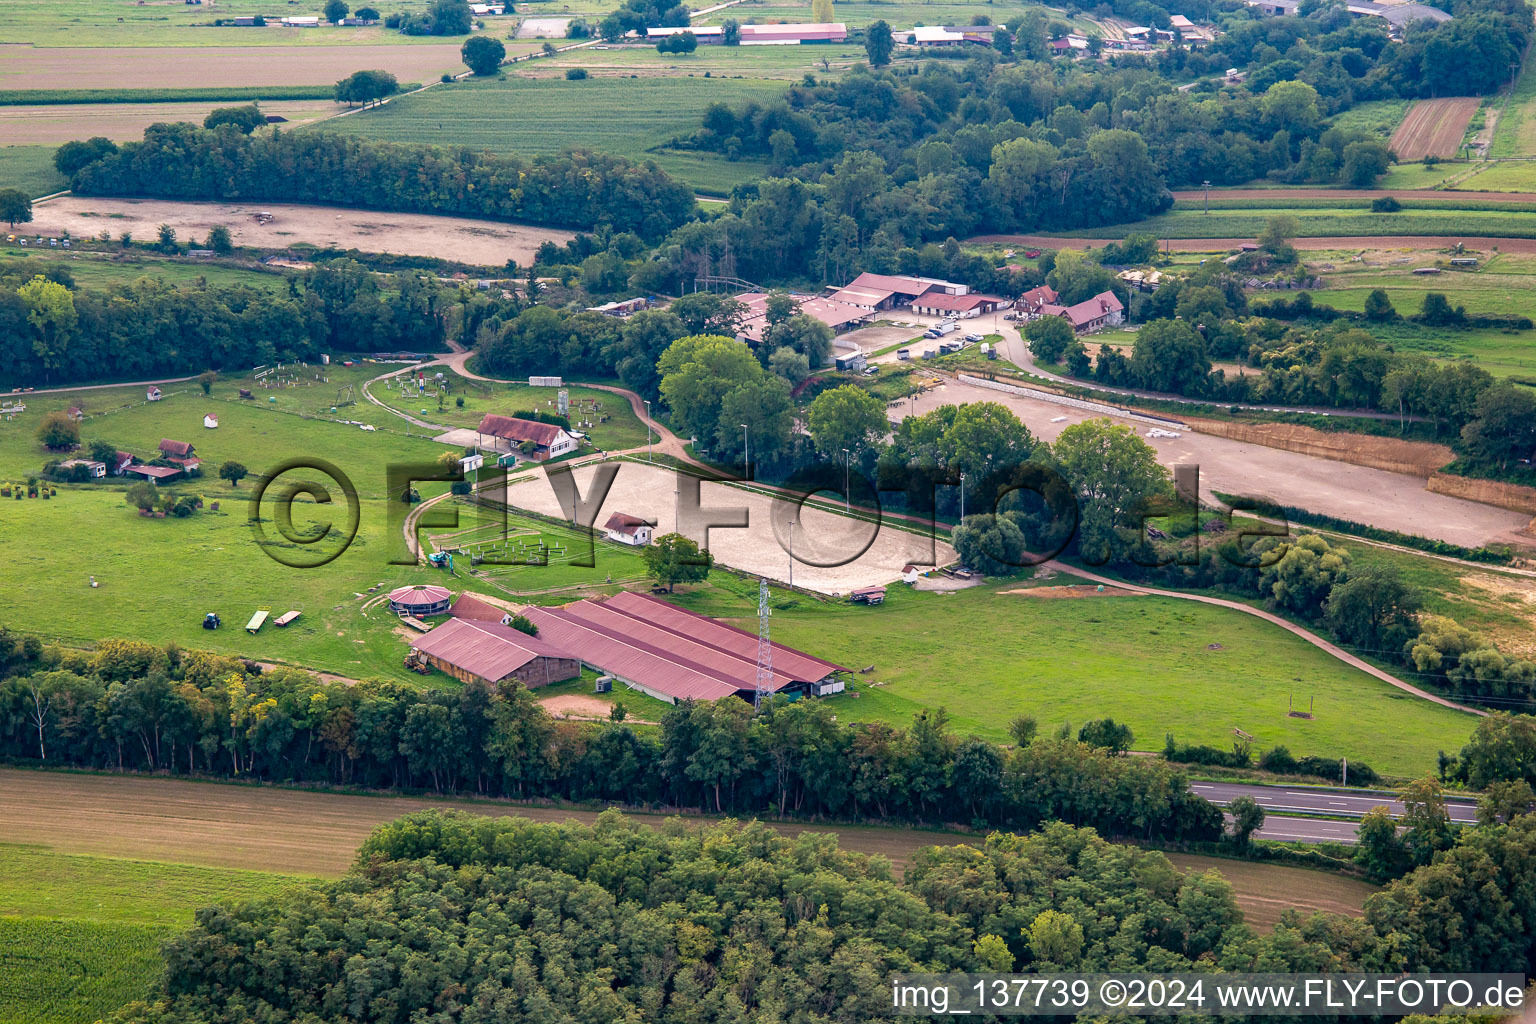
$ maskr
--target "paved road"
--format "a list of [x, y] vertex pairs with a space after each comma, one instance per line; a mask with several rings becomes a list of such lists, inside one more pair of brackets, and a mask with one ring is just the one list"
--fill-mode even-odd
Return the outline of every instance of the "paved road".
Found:
[[1357, 826], [1355, 822], [1326, 819], [1275, 817], [1266, 817], [1265, 824], [1257, 831], [1256, 837], [1278, 841], [1294, 841], [1318, 843], [1334, 842], [1354, 845], [1357, 841]]
[[[1225, 805], [1238, 796], [1251, 796], [1268, 812], [1320, 815], [1359, 818], [1375, 807], [1385, 805], [1394, 816], [1400, 816], [1404, 808], [1392, 793], [1359, 791], [1316, 787], [1290, 787], [1252, 784], [1195, 782], [1190, 785], [1191, 790], [1217, 804]], [[1447, 799], [1447, 808], [1452, 821], [1460, 823], [1476, 823], [1476, 803], [1468, 798]]]

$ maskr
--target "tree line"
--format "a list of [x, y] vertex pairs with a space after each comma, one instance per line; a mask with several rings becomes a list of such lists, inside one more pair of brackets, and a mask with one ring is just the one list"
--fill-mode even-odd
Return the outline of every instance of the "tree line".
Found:
[[210, 130], [185, 123], [161, 124], [148, 127], [142, 140], [115, 147], [73, 171], [70, 188], [82, 194], [143, 195], [177, 199], [302, 202], [503, 219], [584, 229], [604, 224], [648, 238], [660, 238], [688, 218], [694, 205], [691, 191], [671, 179], [652, 163], [636, 164], [619, 157], [579, 150], [529, 158], [423, 145], [372, 142], [329, 131], [245, 135], [232, 125]]
[[328, 684], [296, 669], [261, 670], [237, 659], [122, 639], [101, 640], [94, 652], [62, 650], [0, 633], [0, 757], [42, 765], [152, 771], [274, 782], [315, 783], [499, 797], [615, 802], [635, 806], [688, 808], [711, 813], [967, 824], [1024, 830], [1054, 819], [1142, 837], [1215, 839], [1223, 832], [1220, 813], [1190, 790], [1182, 773], [1160, 760], [1114, 756], [1116, 752], [1060, 737], [1035, 738], [1033, 721], [1019, 720], [1013, 747], [953, 735], [943, 709], [920, 711], [909, 728], [840, 722], [829, 705], [814, 701], [778, 702], [759, 716], [741, 699], [675, 705], [662, 715], [660, 730], [552, 720], [533, 694], [519, 685], [467, 685], [449, 693], [392, 683]]
[[244, 369], [277, 361], [317, 361], [323, 351], [431, 351], [443, 348], [445, 310], [449, 304], [435, 279], [408, 271], [381, 278], [349, 260], [336, 260], [287, 279], [286, 290], [203, 284], [181, 287], [150, 277], [101, 289], [77, 287], [64, 264], [51, 264], [41, 273], [22, 262], [0, 262], [0, 380], [23, 384], [154, 377], [221, 368]]
[[[1114, 345], [1103, 346], [1093, 357], [1065, 323], [1053, 318], [1029, 322], [1023, 332], [1037, 361], [1060, 366], [1069, 375], [1113, 387], [1137, 388], [1210, 400], [1213, 405], [1251, 404], [1371, 410], [1396, 415], [1404, 431], [1410, 421], [1424, 421], [1435, 438], [1447, 436], [1470, 471], [1503, 474], [1516, 469], [1536, 448], [1536, 395], [1467, 362], [1439, 362], [1420, 352], [1400, 351], [1371, 333], [1371, 326], [1400, 319], [1382, 289], [1368, 297], [1365, 314], [1346, 315], [1314, 303], [1309, 292], [1250, 305], [1240, 275], [1213, 261], [1183, 276], [1167, 279], [1152, 295], [1136, 297], [1130, 308], [1142, 323], [1127, 355]], [[1126, 263], [1145, 263], [1150, 256], [1138, 247], [1151, 236], [1135, 234], [1098, 252], [1097, 260], [1067, 251], [1052, 254], [1046, 280], [1067, 296], [1115, 286], [1113, 274], [1101, 264], [1123, 256]], [[1454, 330], [1480, 320], [1436, 293], [1427, 293], [1417, 323]], [[1272, 223], [1260, 241], [1283, 259], [1295, 255]], [[1244, 368], [1236, 372], [1212, 368], [1215, 361], [1239, 362]]]
[[649, 828], [610, 810], [589, 826], [420, 811], [374, 830], [346, 878], [264, 901], [201, 910], [193, 927], [165, 947], [166, 970], [148, 1001], [122, 1010], [120, 1024], [216, 1024], [248, 1020], [399, 1022], [425, 1018], [700, 1022], [873, 1020], [890, 1015], [892, 974], [922, 972], [1205, 971], [1220, 972], [1527, 972], [1536, 949], [1536, 897], [1528, 884], [1536, 818], [1469, 830], [1422, 866], [1367, 899], [1363, 917], [1289, 910], [1267, 934], [1246, 923], [1231, 885], [1217, 872], [1180, 872], [1163, 853], [1110, 844], [1093, 831], [1056, 823], [1033, 835], [993, 834], [980, 846], [938, 846], [917, 851], [899, 881], [884, 858], [849, 853], [829, 835], [780, 836], [761, 823]]

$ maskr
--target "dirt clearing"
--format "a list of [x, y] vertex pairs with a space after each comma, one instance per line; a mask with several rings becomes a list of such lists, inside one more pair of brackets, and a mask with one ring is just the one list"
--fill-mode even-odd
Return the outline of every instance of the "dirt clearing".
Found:
[[[595, 697], [572, 694], [543, 698], [539, 702], [550, 715], [557, 718], [580, 720], [593, 720], [608, 721], [612, 705]], [[631, 724], [643, 724], [652, 725], [658, 723], [636, 718], [626, 718], [625, 721]]]
[[[1130, 426], [1158, 452], [1159, 461], [1168, 467], [1197, 465], [1202, 496], [1214, 501], [1214, 492], [1262, 496], [1280, 504], [1472, 547], [1495, 542], [1529, 546], [1529, 538], [1518, 533], [1531, 520], [1529, 515], [1428, 491], [1422, 478], [1193, 431], [1181, 431], [1180, 438], [1147, 438], [1148, 424], [1109, 417]], [[1042, 440], [1054, 442], [1066, 426], [1103, 415], [965, 383], [947, 382], [918, 396], [912, 404], [919, 415], [946, 404], [991, 401], [1007, 406]]]
[[[200, 124], [208, 112], [218, 107], [234, 105], [233, 101], [183, 103], [156, 103], [64, 104], [0, 107], [0, 134], [9, 144], [55, 146], [77, 139], [100, 136], [119, 142], [140, 140], [147, 126], [155, 123], [184, 121]], [[334, 114], [344, 108], [333, 102], [322, 100], [260, 101], [264, 114], [281, 116], [287, 119], [286, 128], [297, 127]]]
[[377, 69], [392, 72], [402, 84], [434, 81], [445, 71], [463, 71], [459, 42], [443, 43], [372, 45], [312, 45], [229, 47], [194, 47], [50, 48], [10, 44], [0, 46], [0, 89], [203, 88], [221, 86], [261, 87], [266, 86], [331, 85], [356, 70]]
[[1461, 577], [1461, 582], [1476, 590], [1488, 606], [1521, 619], [1523, 624], [1483, 629], [1502, 653], [1526, 659], [1536, 659], [1536, 579], [1502, 574], [1476, 573]]
[[[229, 227], [236, 245], [277, 249], [301, 243], [365, 251], [446, 258], [477, 265], [500, 267], [509, 259], [529, 264], [537, 247], [546, 239], [562, 244], [574, 236], [569, 232], [523, 225], [455, 217], [286, 204], [185, 202], [165, 200], [63, 196], [34, 205], [34, 223], [27, 230], [46, 235], [67, 232], [77, 236], [94, 236], [105, 229], [114, 237], [127, 230], [140, 239], [153, 239], [160, 224], [169, 224], [183, 242], [203, 239], [214, 224]], [[260, 211], [273, 214], [271, 222], [259, 225], [253, 216]]]
[[1469, 123], [1481, 102], [1477, 97], [1458, 97], [1416, 101], [1390, 138], [1389, 146], [1401, 162], [1417, 162], [1428, 156], [1447, 158], [1456, 156], [1464, 137]]
[[[701, 522], [727, 522], [730, 510], [744, 510], [748, 526], [737, 528], [717, 526], [707, 530], [707, 544], [716, 561], [755, 576], [764, 576], [822, 593], [844, 594], [857, 587], [887, 584], [899, 579], [906, 564], [946, 566], [957, 557], [953, 548], [943, 541], [883, 525], [864, 522], [808, 503], [796, 512], [791, 501], [777, 502], [767, 493], [707, 481], [700, 485]], [[679, 478], [670, 469], [623, 461], [597, 517], [598, 523], [617, 510], [655, 522], [657, 536], [678, 531]], [[508, 503], [556, 519], [565, 518], [551, 483], [542, 472], [508, 485]], [[590, 464], [571, 471], [580, 495], [589, 495], [596, 464]], [[705, 530], [689, 525], [680, 531], [701, 543], [706, 542]], [[796, 557], [791, 569], [791, 549]]]
[[1006, 594], [1045, 599], [1077, 599], [1099, 597], [1130, 597], [1143, 596], [1133, 592], [1111, 587], [1078, 584], [1074, 585], [1050, 586], [1012, 589], [1001, 592]]
[[[538, 821], [592, 823], [597, 812], [518, 806], [498, 802], [353, 795], [205, 783], [174, 779], [44, 772], [0, 768], [0, 835], [9, 843], [36, 845], [57, 852], [315, 875], [339, 875], [349, 867], [358, 845], [376, 825], [417, 809], [453, 807], [491, 816], [516, 816]], [[1174, 854], [1169, 858], [1186, 870], [1218, 869], [1236, 886], [1238, 904], [1257, 928], [1272, 926], [1285, 906], [1357, 914], [1374, 888], [1358, 881], [1292, 867]], [[976, 837], [904, 828], [783, 824], [774, 826], [788, 836], [807, 831], [837, 834], [844, 849], [887, 857], [899, 873], [916, 850], [928, 846], [978, 842]], [[641, 823], [660, 825], [663, 815], [632, 814]]]

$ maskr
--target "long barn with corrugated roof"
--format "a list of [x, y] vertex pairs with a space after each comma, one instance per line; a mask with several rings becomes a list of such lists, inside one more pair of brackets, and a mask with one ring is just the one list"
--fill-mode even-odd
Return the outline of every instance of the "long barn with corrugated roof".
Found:
[[[756, 689], [758, 636], [645, 594], [622, 592], [607, 598], [584, 600], [553, 608], [528, 608], [525, 613], [539, 629], [539, 638], [561, 649], [578, 653], [582, 662], [652, 696], [670, 703], [685, 699], [708, 700], [737, 696], [751, 700]], [[773, 691], [780, 694], [824, 696], [844, 690], [848, 669], [778, 643], [772, 643]]]

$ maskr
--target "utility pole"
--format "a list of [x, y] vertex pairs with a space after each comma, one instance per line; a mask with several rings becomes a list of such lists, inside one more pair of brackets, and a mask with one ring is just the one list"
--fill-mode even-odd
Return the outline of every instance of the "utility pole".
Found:
[[961, 471], [960, 478], [960, 519], [962, 523], [965, 516], [964, 507], [965, 509], [965, 486], [966, 474]]
[[844, 448], [843, 452], [845, 456], [845, 514], [851, 512], [850, 479], [850, 469], [851, 457], [849, 449]]
[[647, 459], [648, 463], [652, 463], [652, 435], [651, 400], [643, 400], [646, 408], [647, 428], [648, 435], [647, 439], [648, 455]]
[[749, 429], [747, 424], [741, 424], [744, 437], [744, 474], [749, 481], [752, 477], [751, 470], [749, 443]]
[[1204, 211], [1205, 215], [1209, 215], [1209, 188], [1211, 183], [1208, 179], [1203, 181], [1204, 195]]
[[793, 544], [793, 533], [795, 528], [798, 524], [798, 520], [792, 520], [789, 525], [789, 586], [793, 589], [793, 567], [794, 563]]

